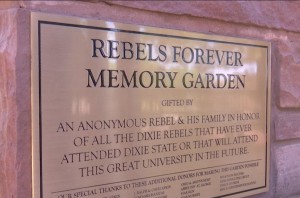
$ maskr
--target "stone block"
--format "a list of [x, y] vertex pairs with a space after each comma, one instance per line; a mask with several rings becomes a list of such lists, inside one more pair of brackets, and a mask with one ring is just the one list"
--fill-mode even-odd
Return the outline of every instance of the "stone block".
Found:
[[296, 195], [290, 196], [287, 198], [299, 198], [300, 196], [300, 194]]
[[300, 121], [299, 123], [300, 118], [300, 114], [297, 112], [292, 112], [289, 111], [285, 112], [276, 112], [274, 124], [275, 124], [275, 128], [276, 138], [278, 140], [284, 140], [291, 139], [300, 138]]
[[300, 168], [299, 164], [300, 158], [300, 143], [296, 144], [293, 144], [281, 146], [277, 147], [275, 153], [277, 173], [276, 190], [276, 197], [288, 197], [295, 194], [299, 194], [300, 192], [299, 184], [300, 182]]
[[11, 1], [3, 0], [5, 1], [1, 1], [0, 4], [0, 10], [5, 10], [13, 8], [19, 8], [20, 4], [19, 1]]
[[300, 17], [300, 12], [298, 11], [300, 4], [300, 2], [294, 1], [289, 2], [285, 1], [232, 1], [224, 3], [223, 1], [163, 1], [159, 2], [145, 1], [106, 1], [108, 4], [125, 6], [140, 9], [179, 15], [188, 15], [213, 19], [224, 21], [234, 22], [235, 23], [250, 24], [272, 28], [289, 30], [299, 32], [300, 30], [300, 23], [297, 21]]
[[19, 9], [0, 10], [0, 77], [0, 165], [0, 193], [1, 197], [31, 197], [31, 142], [30, 85], [30, 55], [29, 12], [23, 11]]
[[300, 83], [299, 79], [300, 73], [300, 37], [290, 38], [288, 36], [287, 40], [281, 42], [278, 46], [278, 61], [280, 69], [279, 71], [280, 73], [280, 86], [279, 84], [280, 90], [279, 92], [280, 96], [279, 103], [280, 107], [285, 108], [300, 108]]
[[15, 192], [16, 175], [15, 171], [16, 143], [16, 130], [15, 121], [16, 123], [15, 109], [16, 105], [15, 100], [15, 73], [13, 68], [15, 64], [15, 55], [13, 52], [16, 48], [16, 40], [14, 31], [17, 29], [15, 21], [17, 17], [16, 11], [0, 11], [0, 27], [1, 31], [0, 38], [0, 77], [0, 112], [0, 158], [0, 178], [5, 178], [0, 180], [0, 194], [6, 197], [11, 197], [11, 192]]

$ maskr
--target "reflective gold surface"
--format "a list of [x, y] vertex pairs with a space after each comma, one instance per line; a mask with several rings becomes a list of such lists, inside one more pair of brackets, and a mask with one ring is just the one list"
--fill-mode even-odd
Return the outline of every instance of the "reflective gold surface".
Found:
[[240, 197], [267, 191], [269, 180], [270, 64], [270, 44], [262, 41], [235, 38], [117, 23], [36, 13], [32, 13], [32, 59], [33, 181], [34, 197], [55, 198], [96, 197], [127, 197], [131, 198], [154, 197]]

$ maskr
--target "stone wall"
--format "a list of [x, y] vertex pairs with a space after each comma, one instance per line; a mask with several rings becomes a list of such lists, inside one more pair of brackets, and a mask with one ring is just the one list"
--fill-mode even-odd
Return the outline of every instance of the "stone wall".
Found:
[[294, 1], [287, 2], [283, 1], [270, 2], [266, 1], [240, 1], [228, 2], [214, 1], [210, 2], [200, 1], [142, 1], [138, 2], [132, 1], [109, 1], [92, 0], [88, 1], [0, 1], [0, 8], [0, 198], [16, 198], [31, 197], [31, 136], [30, 103], [30, 11], [35, 11], [105, 20], [117, 22], [166, 28], [229, 36], [263, 40], [272, 42], [272, 65], [271, 152], [271, 163], [270, 192], [252, 196], [256, 198], [279, 197], [285, 198], [290, 197], [300, 197], [300, 167], [298, 163], [300, 159], [300, 77], [300, 2]]

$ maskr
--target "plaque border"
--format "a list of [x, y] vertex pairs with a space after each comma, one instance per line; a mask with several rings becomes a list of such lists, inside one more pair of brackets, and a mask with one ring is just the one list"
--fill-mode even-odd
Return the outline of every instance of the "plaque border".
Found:
[[[79, 28], [106, 31], [119, 32], [131, 34], [135, 34], [151, 36], [172, 38], [179, 39], [199, 41], [206, 42], [213, 42], [218, 43], [235, 45], [252, 47], [265, 48], [267, 53], [266, 75], [266, 129], [265, 133], [266, 137], [265, 162], [265, 182], [264, 186], [254, 188], [222, 195], [213, 197], [211, 198], [218, 198], [230, 196], [265, 188], [268, 189], [268, 185], [269, 169], [269, 157], [270, 148], [268, 143], [270, 126], [269, 127], [270, 119], [270, 80], [271, 76], [270, 69], [270, 60], [271, 54], [270, 50], [271, 46], [270, 43], [266, 43], [265, 40], [266, 45], [262, 45], [246, 43], [229, 41], [218, 40], [192, 37], [158, 33], [120, 29], [114, 28], [102, 27], [86, 25], [80, 25], [76, 24], [44, 20], [37, 19], [38, 31], [38, 84], [38, 103], [39, 108], [38, 113], [39, 120], [38, 124], [39, 134], [38, 142], [39, 152], [39, 176], [40, 198], [43, 198], [43, 156], [42, 152], [43, 148], [42, 143], [43, 143], [42, 128], [42, 79], [42, 74], [41, 70], [42, 66], [41, 48], [42, 44], [42, 32], [41, 34], [42, 25], [53, 25], [74, 28]], [[258, 160], [253, 160], [234, 163], [216, 166], [202, 168], [198, 169], [188, 170], [166, 174], [128, 180], [115, 182], [111, 183], [91, 186], [73, 189], [71, 189], [53, 192], [51, 193], [56, 193], [69, 191], [73, 190], [105, 185], [124, 182], [163, 176], [186, 172], [194, 171], [237, 164], [253, 161], [259, 161], [263, 159], [256, 159]], [[244, 39], [244, 38], [225, 36], [211, 34], [214, 36], [226, 37], [230, 39]], [[208, 36], [210, 35], [197, 32], [187, 32], [188, 33], [196, 33]], [[146, 26], [145, 27], [161, 29], [162, 28]], [[187, 31], [176, 30], [177, 31], [185, 32]], [[248, 42], [252, 39], [246, 39]], [[258, 41], [257, 39], [252, 41]]]

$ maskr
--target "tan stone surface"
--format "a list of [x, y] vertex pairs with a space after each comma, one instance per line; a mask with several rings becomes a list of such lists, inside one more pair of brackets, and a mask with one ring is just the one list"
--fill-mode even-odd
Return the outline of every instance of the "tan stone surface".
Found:
[[299, 78], [300, 74], [300, 33], [298, 37], [288, 37], [286, 41], [282, 42], [278, 45], [278, 52], [279, 50], [278, 58], [278, 62], [280, 65], [280, 107], [287, 108], [300, 108], [300, 82]]
[[288, 140], [298, 138], [300, 138], [300, 114], [297, 112], [277, 112], [275, 124], [276, 139], [279, 140]]
[[187, 1], [106, 1], [107, 3], [112, 4], [152, 11], [183, 15], [188, 15], [207, 18], [246, 24], [250, 24], [273, 28], [284, 29], [292, 31], [300, 31], [300, 23], [298, 22], [300, 18], [300, 2], [294, 1], [191, 1], [185, 0]]
[[276, 193], [277, 197], [287, 197], [291, 196], [295, 194], [299, 194], [300, 192], [299, 186], [300, 182], [300, 168], [299, 164], [300, 158], [300, 145], [299, 143], [297, 144], [293, 144], [281, 146], [276, 149], [276, 160], [277, 172], [277, 176], [276, 187], [277, 185]]
[[[0, 192], [1, 198], [22, 197], [31, 197], [31, 162], [30, 135], [31, 131], [30, 110], [30, 77], [29, 34], [28, 30], [29, 22], [29, 15], [22, 11], [15, 9], [11, 9], [7, 11], [0, 11], [0, 77], [0, 164]], [[23, 28], [27, 25], [27, 30]]]
[[16, 78], [13, 68], [10, 64], [14, 63], [15, 55], [11, 53], [16, 50], [16, 32], [12, 32], [16, 30], [16, 25], [15, 21], [17, 17], [17, 11], [2, 11], [0, 19], [1, 19], [0, 24], [1, 29], [0, 58], [1, 63], [0, 72], [0, 84], [1, 88], [0, 107], [1, 114], [0, 121], [1, 122], [0, 127], [0, 152], [0, 178], [5, 178], [0, 180], [0, 194], [4, 197], [8, 197], [9, 193], [16, 191], [15, 187], [16, 179], [15, 165], [16, 163], [16, 133], [17, 131], [15, 121], [16, 123], [16, 109], [15, 92], [16, 88], [14, 82]]
[[14, 8], [19, 8], [20, 4], [19, 5], [19, 1], [15, 0], [16, 1], [0, 1], [0, 10], [4, 10]]

